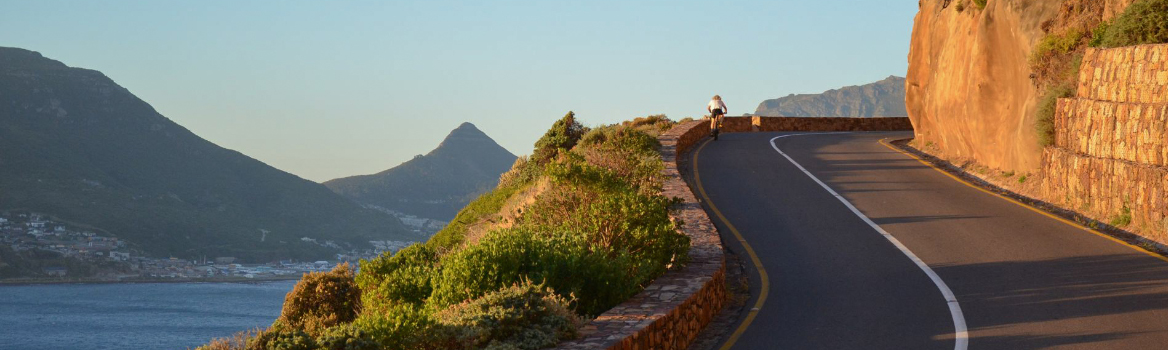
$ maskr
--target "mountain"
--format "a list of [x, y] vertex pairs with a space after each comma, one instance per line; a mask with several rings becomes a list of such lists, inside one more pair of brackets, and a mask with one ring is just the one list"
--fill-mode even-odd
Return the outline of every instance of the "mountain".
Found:
[[891, 76], [883, 80], [866, 85], [845, 87], [835, 90], [830, 90], [820, 94], [806, 94], [794, 95], [763, 101], [756, 109], [755, 115], [766, 116], [819, 117], [906, 117], [905, 96], [905, 78]]
[[336, 192], [359, 203], [378, 206], [426, 218], [449, 221], [471, 200], [496, 186], [501, 174], [509, 170], [516, 157], [470, 123], [464, 123], [455, 129], [433, 150], [425, 155], [419, 155], [411, 160], [377, 174], [347, 177], [328, 181], [323, 184]]
[[369, 240], [422, 240], [391, 216], [363, 208], [316, 183], [279, 170], [240, 153], [214, 145], [159, 114], [152, 107], [98, 71], [70, 67], [32, 51], [15, 48], [0, 48], [0, 211], [24, 210], [38, 212], [113, 235], [148, 255], [183, 258], [233, 256], [246, 261], [268, 261], [284, 258], [313, 259], [332, 256], [337, 250], [300, 239], [334, 240], [341, 246], [357, 248], [369, 246]]

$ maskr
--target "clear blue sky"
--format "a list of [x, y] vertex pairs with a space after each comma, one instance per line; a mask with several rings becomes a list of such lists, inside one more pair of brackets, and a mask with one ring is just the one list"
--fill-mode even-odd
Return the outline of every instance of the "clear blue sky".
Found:
[[722, 94], [732, 114], [752, 112], [763, 99], [873, 82], [891, 75], [904, 76], [912, 21], [917, 9], [913, 1], [793, 0], [704, 2], [676, 1], [109, 1], [0, 0], [0, 45], [30, 49], [73, 66], [99, 70], [155, 107], [159, 112], [214, 143], [244, 153], [283, 170], [317, 181], [384, 170], [432, 149], [451, 129], [468, 120], [516, 154], [525, 154], [553, 121], [573, 109], [583, 122], [595, 125], [662, 113], [676, 119], [704, 114], [704, 105], [713, 94]]

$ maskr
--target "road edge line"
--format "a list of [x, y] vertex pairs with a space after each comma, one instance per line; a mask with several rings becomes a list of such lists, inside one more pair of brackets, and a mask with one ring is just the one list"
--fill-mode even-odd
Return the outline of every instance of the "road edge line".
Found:
[[703, 148], [711, 142], [706, 139], [693, 153], [691, 164], [693, 170], [694, 182], [701, 197], [715, 215], [731, 232], [743, 247], [750, 258], [759, 275], [760, 287], [759, 297], [742, 322], [719, 349], [728, 350], [732, 347], [753, 321], [764, 304], [769, 293], [769, 277], [759, 258], [751, 246], [736, 228], [720, 211], [709, 197], [702, 184], [698, 167], [698, 156]]
[[956, 297], [943, 280], [925, 263], [901, 242], [861, 212], [846, 199], [823, 182], [779, 148], [775, 142], [777, 139], [794, 136], [826, 134], [827, 133], [802, 133], [776, 136], [769, 140], [772, 148], [826, 190], [855, 214], [895, 246], [925, 273], [940, 291], [945, 299], [953, 320], [955, 341], [954, 350], [967, 350], [969, 342], [968, 331], [964, 316]]
[[1145, 254], [1156, 258], [1163, 261], [1168, 262], [1168, 257], [1158, 254], [1105, 233], [1090, 228], [1023, 202], [995, 192], [974, 184], [951, 173], [913, 154], [899, 148], [887, 142], [887, 138], [879, 140], [882, 145], [908, 156], [929, 167], [953, 179], [962, 184], [1005, 200], [1066, 224], [1123, 245]]

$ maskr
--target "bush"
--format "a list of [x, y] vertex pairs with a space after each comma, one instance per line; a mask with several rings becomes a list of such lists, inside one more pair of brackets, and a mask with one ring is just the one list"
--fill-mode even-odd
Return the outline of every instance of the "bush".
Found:
[[497, 348], [531, 350], [552, 346], [562, 340], [575, 338], [582, 320], [570, 311], [568, 301], [554, 293], [551, 289], [526, 281], [487, 294], [474, 300], [455, 305], [437, 314], [441, 323], [453, 330], [453, 334], [458, 343], [471, 348]]
[[1149, 44], [1168, 43], [1168, 0], [1143, 0], [1134, 3], [1112, 21], [1098, 37], [1098, 45], [1105, 48]]
[[530, 160], [537, 164], [542, 165], [547, 163], [554, 159], [559, 152], [569, 150], [574, 147], [580, 138], [587, 130], [584, 126], [576, 122], [574, 112], [569, 112], [563, 118], [555, 122], [551, 128], [535, 143], [535, 148]]
[[976, 4], [977, 5], [979, 9], [983, 9], [987, 6], [988, 0], [973, 0], [974, 4]]
[[316, 350], [318, 345], [312, 337], [307, 333], [301, 330], [279, 329], [277, 330], [271, 330], [260, 333], [249, 342], [247, 349], [250, 350]]
[[353, 328], [362, 332], [364, 336], [387, 349], [455, 349], [441, 327], [432, 316], [421, 307], [405, 304], [391, 306], [386, 312], [365, 312], [352, 323]]
[[324, 334], [317, 339], [318, 348], [322, 350], [378, 350], [383, 347], [378, 343], [366, 332], [358, 328], [352, 324], [347, 324], [328, 329]]
[[338, 264], [331, 272], [317, 272], [305, 274], [286, 297], [280, 317], [276, 321], [277, 328], [286, 328], [290, 330], [303, 331], [312, 336], [316, 336], [327, 328], [350, 322], [357, 317], [360, 300], [360, 290], [355, 283], [353, 273], [348, 264]]
[[1062, 34], [1052, 33], [1043, 37], [1031, 53], [1030, 61], [1032, 66], [1039, 66], [1043, 65], [1045, 61], [1050, 60], [1053, 56], [1066, 55], [1077, 49], [1086, 35], [1083, 31], [1077, 28], [1071, 28]]
[[431, 278], [438, 260], [437, 252], [428, 246], [421, 244], [414, 244], [394, 254], [387, 252], [375, 259], [360, 261], [360, 271], [355, 280], [361, 291], [361, 304], [363, 309], [383, 311], [396, 304], [404, 303], [416, 305], [422, 305], [432, 292]]
[[1070, 85], [1061, 85], [1050, 88], [1039, 101], [1036, 118], [1036, 129], [1039, 141], [1042, 146], [1049, 146], [1054, 144], [1054, 118], [1057, 108], [1057, 103], [1059, 98], [1066, 98], [1073, 97], [1075, 93], [1075, 88]]

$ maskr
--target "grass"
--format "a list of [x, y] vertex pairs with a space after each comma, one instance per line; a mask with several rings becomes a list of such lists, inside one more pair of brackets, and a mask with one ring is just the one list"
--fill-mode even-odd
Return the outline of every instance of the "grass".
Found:
[[1028, 175], [1024, 174], [1020, 176], [1017, 181], [1021, 184], [1026, 182], [1028, 179]]
[[1131, 209], [1125, 204], [1121, 207], [1120, 212], [1112, 217], [1110, 221], [1110, 225], [1116, 227], [1124, 227], [1129, 225], [1132, 221]]

